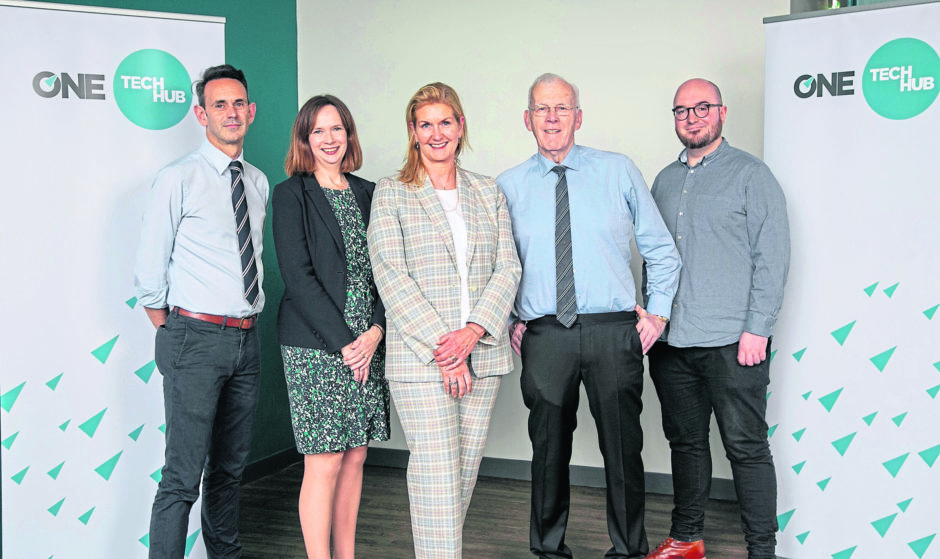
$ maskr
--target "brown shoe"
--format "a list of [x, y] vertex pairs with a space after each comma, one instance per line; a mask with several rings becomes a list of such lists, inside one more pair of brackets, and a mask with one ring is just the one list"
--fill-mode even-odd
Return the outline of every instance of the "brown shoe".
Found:
[[684, 542], [676, 540], [670, 537], [666, 539], [654, 550], [647, 555], [645, 559], [706, 559], [705, 554], [705, 548], [703, 540], [699, 540], [692, 542]]

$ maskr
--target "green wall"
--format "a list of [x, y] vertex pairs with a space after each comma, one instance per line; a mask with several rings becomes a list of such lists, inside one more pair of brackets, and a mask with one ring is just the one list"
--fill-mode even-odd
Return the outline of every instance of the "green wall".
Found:
[[[257, 116], [246, 138], [246, 159], [266, 173], [272, 186], [286, 179], [283, 168], [291, 125], [298, 109], [296, 0], [268, 0], [263, 2], [247, 0], [74, 0], [65, 2], [57, 0], [56, 3], [150, 11], [194, 14], [226, 18], [225, 42], [226, 62], [244, 71], [248, 81], [251, 100], [257, 104]], [[264, 288], [267, 302], [260, 320], [262, 351], [262, 382], [249, 464], [294, 448], [285, 384], [275, 328], [277, 308], [284, 287], [276, 263], [269, 213], [265, 237], [263, 259], [265, 274]]]

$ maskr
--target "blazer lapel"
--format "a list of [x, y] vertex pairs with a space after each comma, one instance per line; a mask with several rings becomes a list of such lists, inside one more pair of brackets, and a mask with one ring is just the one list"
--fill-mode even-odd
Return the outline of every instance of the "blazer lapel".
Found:
[[456, 264], [456, 254], [453, 242], [453, 236], [450, 227], [440, 203], [439, 199], [429, 178], [425, 178], [424, 185], [420, 188], [414, 189], [413, 193], [427, 214], [431, 223], [440, 235], [447, 249], [451, 259]]
[[369, 224], [371, 204], [371, 199], [367, 190], [363, 187], [358, 178], [347, 173], [345, 176], [355, 197], [360, 210], [364, 225], [367, 229]]
[[475, 235], [477, 230], [476, 223], [477, 215], [475, 209], [478, 207], [475, 198], [475, 188], [472, 180], [459, 166], [457, 169], [457, 185], [458, 195], [462, 213], [465, 223], [467, 238], [467, 263], [468, 268], [472, 260], [475, 244]]
[[305, 175], [303, 179], [305, 190], [320, 216], [321, 220], [325, 224], [341, 254], [345, 254], [345, 248], [343, 238], [336, 218], [331, 205], [314, 175]]

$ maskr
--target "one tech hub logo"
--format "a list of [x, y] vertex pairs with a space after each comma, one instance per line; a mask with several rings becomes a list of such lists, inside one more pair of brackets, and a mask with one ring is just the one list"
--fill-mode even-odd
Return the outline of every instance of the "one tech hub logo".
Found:
[[113, 81], [114, 97], [121, 112], [132, 122], [143, 128], [154, 130], [161, 130], [172, 127], [181, 121], [189, 111], [192, 100], [191, 80], [184, 66], [174, 57], [165, 51], [154, 49], [143, 49], [135, 52], [126, 57], [117, 67]]
[[[931, 46], [925, 42], [915, 38], [901, 38], [890, 41], [879, 48], [871, 56], [861, 76], [861, 84], [864, 97], [870, 108], [882, 117], [894, 120], [901, 120], [915, 117], [929, 108], [940, 91], [940, 58]], [[793, 84], [793, 93], [801, 99], [818, 98], [828, 95], [835, 97], [854, 95], [856, 73], [853, 69], [828, 73], [804, 74], [797, 77]]]

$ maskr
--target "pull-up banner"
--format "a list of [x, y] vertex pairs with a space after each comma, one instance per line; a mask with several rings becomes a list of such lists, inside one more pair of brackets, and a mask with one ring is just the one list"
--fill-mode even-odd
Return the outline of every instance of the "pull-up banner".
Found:
[[[2, 331], [0, 346], [0, 438], [2, 458], [2, 556], [12, 558], [140, 558], [147, 557], [150, 508], [163, 462], [163, 414], [161, 378], [153, 362], [153, 330], [134, 297], [132, 272], [143, 204], [154, 175], [161, 167], [197, 147], [205, 134], [192, 115], [193, 83], [204, 68], [224, 62], [224, 19], [86, 8], [52, 4], [0, 1], [0, 52], [4, 53], [0, 104], [4, 109], [0, 148], [3, 158], [3, 180]], [[189, 557], [203, 557], [197, 506], [190, 524]]]
[[779, 555], [795, 558], [867, 559], [874, 558], [940, 558], [940, 266], [940, 181], [936, 167], [940, 148], [940, 3], [921, 3], [879, 8], [836, 10], [814, 18], [766, 20], [766, 73], [765, 158], [786, 190], [792, 234], [792, 259], [785, 303], [777, 333], [768, 416], [779, 484]]

